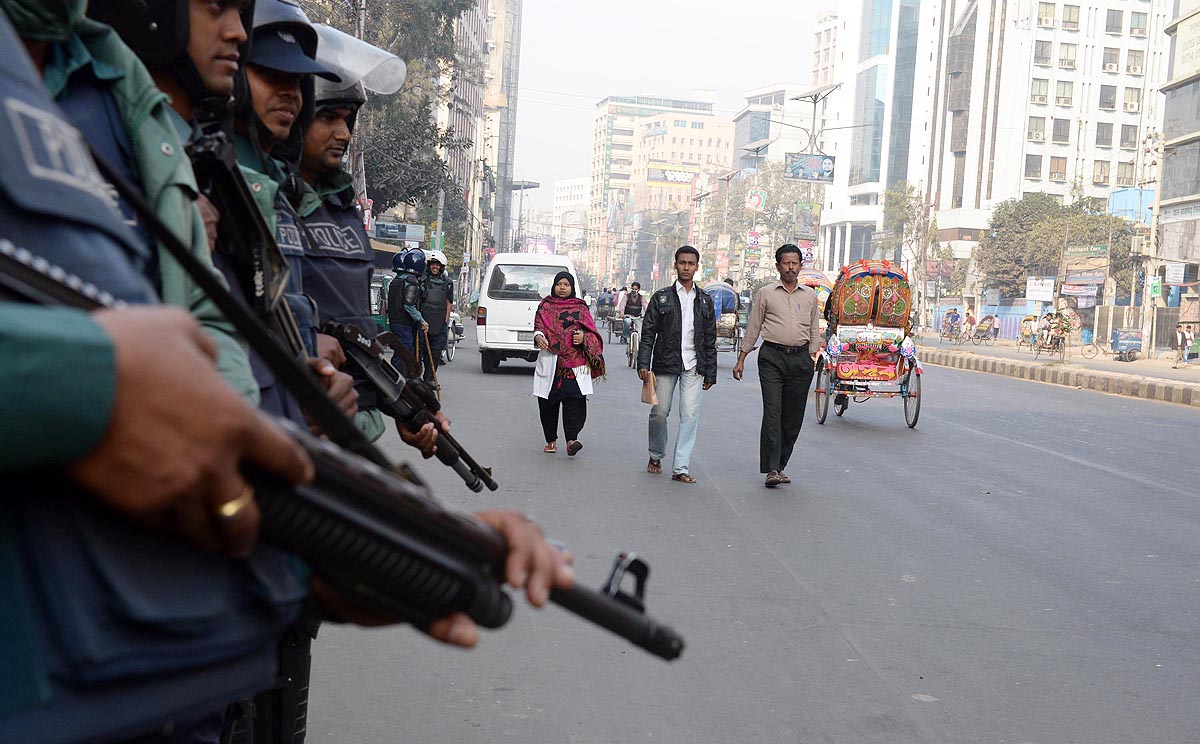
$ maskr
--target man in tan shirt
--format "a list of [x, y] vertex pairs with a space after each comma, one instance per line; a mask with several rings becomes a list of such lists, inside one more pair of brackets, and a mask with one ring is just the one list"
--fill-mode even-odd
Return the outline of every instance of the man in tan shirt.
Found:
[[761, 332], [764, 344], [757, 357], [763, 404], [763, 415], [760, 433], [760, 472], [767, 474], [765, 484], [769, 488], [792, 481], [784, 472], [802, 425], [808, 393], [814, 374], [814, 356], [822, 345], [819, 323], [820, 309], [815, 290], [797, 281], [802, 264], [802, 253], [796, 245], [786, 243], [776, 251], [776, 267], [781, 279], [759, 289], [755, 294], [747, 329], [733, 373], [734, 380], [743, 378], [745, 357], [754, 349]]

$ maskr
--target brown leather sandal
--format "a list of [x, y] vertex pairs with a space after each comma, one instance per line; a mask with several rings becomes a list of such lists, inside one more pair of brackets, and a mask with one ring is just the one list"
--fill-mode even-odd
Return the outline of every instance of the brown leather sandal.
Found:
[[656, 459], [650, 458], [647, 467], [647, 472], [653, 474], [662, 474], [661, 461]]
[[556, 453], [556, 442], [547, 443], [543, 450], [544, 453], [549, 453], [551, 454]]
[[674, 473], [671, 478], [674, 481], [689, 484], [694, 484], [698, 482], [698, 480], [687, 473]]

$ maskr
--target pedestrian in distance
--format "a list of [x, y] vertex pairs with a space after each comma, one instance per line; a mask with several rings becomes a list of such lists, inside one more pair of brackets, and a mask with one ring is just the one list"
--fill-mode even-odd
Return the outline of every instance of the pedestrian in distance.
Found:
[[1182, 324], [1177, 324], [1170, 343], [1171, 348], [1175, 350], [1175, 360], [1172, 368], [1176, 369], [1182, 366], [1186, 367], [1188, 363], [1187, 356], [1189, 344], [1188, 343], [1187, 332]]
[[1195, 340], [1195, 335], [1191, 324], [1187, 324], [1185, 327], [1185, 347], [1184, 358], [1185, 364], [1191, 357], [1191, 350]]
[[785, 472], [802, 426], [808, 393], [814, 374], [814, 358], [821, 342], [820, 327], [821, 307], [815, 290], [797, 280], [802, 263], [802, 254], [798, 246], [786, 243], [776, 251], [776, 266], [780, 279], [761, 288], [755, 294], [745, 335], [733, 373], [734, 380], [742, 380], [745, 360], [761, 336], [764, 344], [758, 354], [758, 366], [763, 408], [760, 436], [760, 472], [766, 474], [765, 486], [771, 488], [791, 481]]
[[661, 461], [665, 454], [668, 436], [667, 423], [675, 393], [679, 390], [680, 422], [674, 452], [672, 480], [692, 485], [698, 480], [688, 472], [698, 426], [701, 392], [716, 384], [716, 315], [712, 298], [695, 286], [693, 279], [699, 268], [700, 253], [691, 245], [684, 245], [675, 252], [674, 265], [678, 280], [651, 295], [643, 320], [642, 339], [638, 351], [638, 376], [644, 381], [653, 373], [657, 403], [651, 407], [648, 424], [649, 454], [647, 473], [662, 473]]
[[604, 377], [603, 341], [587, 306], [575, 293], [574, 278], [564, 270], [556, 275], [549, 295], [541, 301], [535, 316], [535, 345], [541, 350], [534, 378], [534, 394], [538, 399], [540, 418], [546, 443], [543, 451], [552, 455], [557, 449], [559, 411], [561, 407], [563, 428], [567, 441], [567, 454], [573, 457], [584, 447], [578, 438], [586, 422], [587, 398], [593, 391], [593, 379]]

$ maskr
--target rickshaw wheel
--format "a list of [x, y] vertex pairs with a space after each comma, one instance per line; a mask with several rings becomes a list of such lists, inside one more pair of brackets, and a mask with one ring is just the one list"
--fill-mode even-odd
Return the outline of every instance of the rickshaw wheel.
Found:
[[906, 392], [903, 401], [905, 420], [909, 428], [915, 428], [919, 417], [921, 405], [921, 376], [915, 373], [915, 370], [910, 367], [906, 387]]
[[1133, 362], [1137, 360], [1139, 356], [1138, 350], [1134, 349], [1126, 352], [1125, 355], [1125, 360], [1128, 362]]
[[977, 346], [981, 344], [984, 339], [976, 333], [972, 333], [970, 337], [972, 344]]
[[818, 424], [824, 424], [828, 415], [830, 396], [830, 388], [833, 384], [833, 379], [825, 365], [819, 359], [816, 374], [816, 383], [814, 387], [814, 399], [815, 413]]

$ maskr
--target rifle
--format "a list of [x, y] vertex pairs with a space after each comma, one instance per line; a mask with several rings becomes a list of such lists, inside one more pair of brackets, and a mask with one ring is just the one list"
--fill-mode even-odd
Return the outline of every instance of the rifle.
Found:
[[[487, 525], [437, 504], [423, 485], [405, 480], [393, 471], [315, 437], [284, 420], [278, 423], [307, 451], [317, 470], [313, 483], [294, 487], [264, 472], [251, 469], [245, 474], [253, 485], [262, 513], [263, 539], [299, 556], [334, 586], [378, 610], [397, 614], [421, 628], [433, 619], [460, 610], [485, 628], [500, 628], [510, 617], [513, 603], [501, 588], [507, 547], [501, 535]], [[685, 644], [681, 636], [644, 614], [644, 591], [649, 566], [633, 554], [620, 554], [602, 592], [578, 586], [550, 591], [551, 601], [625, 638], [667, 661], [679, 657]], [[0, 239], [0, 299], [89, 310], [121, 306], [112, 296], [6, 240]], [[632, 596], [620, 588], [627, 573], [636, 579]]]
[[[440, 403], [430, 386], [422, 380], [405, 378], [383, 355], [383, 347], [378, 341], [369, 338], [354, 325], [331, 322], [325, 325], [323, 332], [339, 341], [344, 351], [348, 363], [356, 376], [369, 382], [376, 391], [379, 409], [410, 431], [415, 432], [428, 422], [437, 425], [436, 413], [440, 410]], [[494, 492], [498, 487], [489, 470], [474, 460], [451, 434], [438, 428], [436, 457], [456, 472], [473, 492], [480, 492], [484, 485]]]

